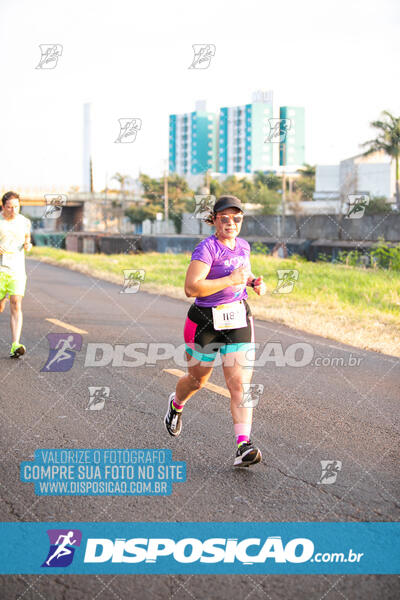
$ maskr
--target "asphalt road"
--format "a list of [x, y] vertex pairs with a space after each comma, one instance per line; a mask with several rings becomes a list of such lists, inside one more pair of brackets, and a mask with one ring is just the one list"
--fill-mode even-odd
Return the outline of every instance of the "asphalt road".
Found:
[[[309, 366], [281, 366], [271, 361], [257, 368], [253, 381], [264, 386], [264, 392], [255, 410], [252, 438], [263, 451], [263, 462], [250, 470], [236, 470], [232, 467], [235, 449], [228, 398], [204, 388], [185, 407], [182, 436], [175, 440], [167, 434], [163, 422], [168, 394], [173, 390], [178, 377], [163, 370], [181, 368], [172, 358], [150, 367], [85, 367], [86, 347], [90, 342], [126, 345], [135, 342], [164, 342], [180, 346], [188, 304], [171, 298], [144, 293], [120, 294], [121, 287], [78, 273], [30, 260], [28, 264], [29, 284], [24, 303], [23, 341], [29, 350], [22, 360], [9, 360], [9, 307], [0, 317], [1, 470], [0, 475], [1, 521], [391, 521], [399, 519], [398, 451], [400, 415], [400, 359], [354, 348], [268, 322], [256, 321], [256, 342], [281, 344], [284, 351], [294, 343], [309, 343], [315, 356]], [[20, 575], [1, 577], [1, 598], [65, 600], [84, 599], [217, 599], [240, 598], [244, 600], [306, 599], [311, 600], [399, 598], [400, 588], [398, 576], [310, 575], [265, 575], [163, 576], [159, 575], [77, 576]], [[19, 463], [31, 459], [37, 448], [171, 448], [174, 460], [187, 461], [187, 482], [175, 484], [171, 497], [38, 497], [31, 484], [19, 481]], [[87, 331], [72, 368], [66, 372], [41, 372], [49, 352], [48, 332], [67, 333], [67, 329], [48, 322], [49, 317]], [[87, 410], [89, 399], [88, 386], [108, 386], [111, 392], [102, 410]], [[342, 466], [334, 483], [320, 484], [322, 460], [340, 461]], [[210, 381], [225, 388], [220, 366], [214, 372]], [[340, 366], [339, 358], [348, 365], [350, 356], [360, 358], [359, 365]], [[316, 359], [323, 360], [326, 366], [315, 366]]]

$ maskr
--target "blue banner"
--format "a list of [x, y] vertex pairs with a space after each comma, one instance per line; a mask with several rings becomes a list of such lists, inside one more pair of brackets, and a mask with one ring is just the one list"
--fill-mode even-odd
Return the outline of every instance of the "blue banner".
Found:
[[150, 574], [330, 574], [398, 574], [400, 570], [400, 524], [387, 522], [367, 523], [317, 523], [313, 522], [273, 523], [188, 522], [184, 523], [158, 522], [148, 523], [77, 522], [73, 523], [0, 523], [0, 574], [127, 574], [131, 573]]

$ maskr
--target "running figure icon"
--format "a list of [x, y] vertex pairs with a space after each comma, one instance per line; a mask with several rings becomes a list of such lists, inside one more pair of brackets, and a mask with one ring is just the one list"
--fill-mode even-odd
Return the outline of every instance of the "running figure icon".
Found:
[[290, 293], [293, 289], [295, 284], [299, 278], [299, 274], [297, 270], [291, 270], [285, 269], [287, 270], [277, 270], [278, 279], [278, 283], [276, 288], [271, 292], [275, 294], [278, 293]]
[[[72, 554], [71, 549], [67, 548], [67, 545], [73, 545], [77, 543], [77, 540], [72, 539], [74, 534], [73, 531], [69, 531], [68, 534], [59, 536], [56, 542], [57, 548], [53, 554], [46, 562], [47, 565], [50, 566], [50, 562], [55, 558], [60, 558], [67, 555]], [[60, 543], [61, 538], [64, 540]]]
[[75, 529], [48, 529], [47, 534], [50, 542], [50, 546], [46, 556], [45, 561], [41, 566], [46, 569], [58, 569], [68, 567], [73, 561], [75, 553], [78, 547], [80, 547], [82, 539], [82, 534], [81, 530]]
[[45, 364], [41, 369], [41, 372], [64, 372], [70, 370], [73, 366], [76, 355], [81, 349], [83, 340], [81, 335], [76, 333], [50, 333], [46, 336], [49, 343], [49, 355]]
[[59, 349], [59, 350], [54, 356], [50, 362], [46, 365], [46, 369], [49, 370], [51, 365], [62, 361], [71, 358], [71, 354], [68, 354], [67, 350], [73, 350], [77, 347], [72, 343], [74, 339], [72, 335], [70, 335], [65, 339], [60, 339], [55, 348], [56, 350]]

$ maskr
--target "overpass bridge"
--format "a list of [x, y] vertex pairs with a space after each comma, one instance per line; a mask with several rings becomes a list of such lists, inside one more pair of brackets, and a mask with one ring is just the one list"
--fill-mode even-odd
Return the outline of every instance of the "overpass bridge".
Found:
[[[138, 198], [128, 194], [102, 193], [77, 193], [26, 194], [20, 193], [22, 213], [37, 222], [41, 221], [41, 226], [47, 230], [60, 231], [105, 230], [119, 230], [124, 217], [125, 209], [134, 202], [138, 202]], [[46, 207], [51, 203], [57, 206], [57, 198], [62, 198], [61, 203], [62, 211], [46, 217]]]
[[[84, 200], [75, 197], [71, 195], [53, 194], [46, 195], [48, 197], [56, 199], [65, 197], [65, 203], [61, 203], [62, 209], [58, 217], [55, 218], [50, 215], [46, 219], [47, 208], [50, 202], [46, 200], [44, 195], [35, 195], [27, 196], [20, 194], [21, 212], [28, 217], [36, 221], [43, 220], [43, 227], [50, 230], [59, 231], [74, 230], [79, 231], [83, 229], [84, 207]], [[57, 202], [52, 202], [54, 206], [57, 206]]]

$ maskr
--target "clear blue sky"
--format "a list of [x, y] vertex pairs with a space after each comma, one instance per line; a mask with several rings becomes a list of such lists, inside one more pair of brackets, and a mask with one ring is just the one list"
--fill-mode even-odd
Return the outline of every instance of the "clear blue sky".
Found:
[[[210, 111], [225, 105], [243, 104], [250, 101], [252, 91], [261, 88], [274, 90], [274, 103], [306, 106], [306, 158], [309, 163], [333, 164], [360, 151], [359, 143], [371, 137], [370, 121], [378, 117], [383, 108], [400, 115], [399, 75], [399, 29], [400, 5], [397, 0], [308, 0], [302, 2], [289, 0], [204, 0], [197, 2], [186, 0], [132, 2], [128, 0], [3, 0], [0, 9], [1, 80], [0, 143], [1, 188], [82, 185], [82, 106], [85, 101], [93, 102], [93, 151], [96, 189], [104, 187], [105, 177], [119, 171], [136, 176], [139, 169], [153, 175], [160, 175], [168, 152], [168, 114], [193, 111], [195, 99], [207, 99]], [[208, 70], [188, 70], [192, 57], [192, 44], [205, 42], [216, 44], [216, 54]], [[113, 144], [119, 131], [117, 120], [122, 117], [139, 117], [144, 122], [134, 144]], [[39, 44], [58, 43], [63, 45], [63, 54], [55, 70], [35, 70], [40, 57]]]

